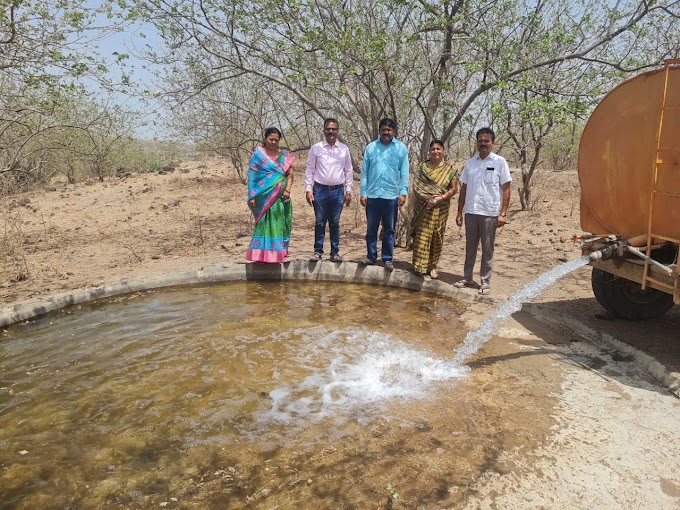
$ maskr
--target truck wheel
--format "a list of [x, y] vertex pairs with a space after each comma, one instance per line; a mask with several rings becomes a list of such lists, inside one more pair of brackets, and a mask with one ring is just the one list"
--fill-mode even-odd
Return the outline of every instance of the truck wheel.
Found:
[[640, 284], [596, 268], [592, 269], [592, 289], [597, 300], [608, 312], [617, 317], [629, 320], [638, 320], [658, 317], [670, 309], [674, 305], [672, 295], [650, 288], [642, 290]]

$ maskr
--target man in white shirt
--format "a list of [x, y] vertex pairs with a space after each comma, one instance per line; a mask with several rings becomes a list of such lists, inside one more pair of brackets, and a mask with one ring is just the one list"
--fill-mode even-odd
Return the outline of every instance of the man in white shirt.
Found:
[[490, 127], [483, 127], [476, 132], [478, 155], [468, 160], [460, 177], [461, 186], [456, 223], [460, 227], [463, 223], [463, 214], [465, 214], [466, 250], [464, 269], [464, 279], [454, 284], [458, 288], [473, 286], [473, 271], [479, 245], [481, 240], [482, 252], [480, 267], [480, 294], [489, 294], [492, 269], [496, 229], [505, 225], [511, 193], [511, 178], [507, 160], [491, 151], [495, 142], [495, 133]]
[[353, 170], [350, 151], [347, 146], [337, 140], [339, 133], [339, 122], [335, 119], [329, 118], [324, 121], [324, 133], [325, 139], [311, 147], [308, 155], [304, 180], [307, 201], [315, 210], [315, 232], [314, 251], [311, 261], [321, 261], [325, 236], [326, 222], [329, 226], [330, 242], [330, 260], [334, 262], [342, 262], [339, 253], [340, 229], [340, 218], [343, 207], [350, 204], [352, 195]]

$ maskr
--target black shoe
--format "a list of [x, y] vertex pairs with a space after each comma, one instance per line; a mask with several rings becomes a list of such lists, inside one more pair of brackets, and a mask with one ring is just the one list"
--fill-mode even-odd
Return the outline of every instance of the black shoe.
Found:
[[392, 261], [390, 260], [386, 260], [388, 261], [384, 261], [384, 269], [389, 272], [391, 272], [394, 270], [394, 266]]
[[331, 254], [329, 260], [333, 262], [342, 262], [342, 257], [338, 254]]

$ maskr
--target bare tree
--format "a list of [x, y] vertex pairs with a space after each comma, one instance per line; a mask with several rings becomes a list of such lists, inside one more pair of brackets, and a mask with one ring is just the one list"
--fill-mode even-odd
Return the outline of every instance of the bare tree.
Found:
[[435, 135], [448, 141], [460, 126], [480, 118], [479, 104], [493, 91], [533, 71], [562, 62], [575, 61], [586, 62], [594, 69], [617, 69], [626, 74], [657, 63], [670, 53], [658, 45], [641, 59], [632, 50], [644, 42], [653, 49], [651, 27], [671, 29], [678, 14], [678, 0], [650, 4], [645, 1], [624, 1], [614, 4], [604, 1], [541, 0], [536, 3], [493, 0], [480, 11], [477, 5], [460, 1], [430, 2], [426, 0], [403, 1], [373, 0], [317, 2], [275, 1], [158, 0], [153, 2], [138, 0], [133, 8], [161, 30], [169, 51], [152, 50], [149, 57], [168, 66], [166, 96], [181, 104], [218, 86], [229, 88], [231, 83], [269, 83], [274, 94], [296, 101], [299, 120], [308, 112], [320, 118], [330, 115], [338, 117], [358, 154], [366, 143], [375, 137], [378, 118], [385, 116], [396, 118], [400, 137], [414, 148], [414, 159], [422, 158], [429, 139]]
[[[86, 130], [94, 125], [91, 116], [77, 116], [69, 109], [81, 97], [81, 103], [88, 103], [88, 95], [82, 84], [83, 77], [101, 78], [107, 70], [102, 59], [92, 52], [92, 44], [112, 31], [123, 29], [125, 21], [105, 26], [101, 25], [98, 16], [102, 11], [91, 7], [89, 2], [83, 0], [70, 2], [26, 0], [0, 1], [0, 177], [5, 189], [13, 183], [29, 183], [48, 179], [58, 170], [57, 157], [69, 148], [67, 140], [75, 139], [70, 133]], [[98, 106], [104, 106], [107, 102], [100, 102]]]

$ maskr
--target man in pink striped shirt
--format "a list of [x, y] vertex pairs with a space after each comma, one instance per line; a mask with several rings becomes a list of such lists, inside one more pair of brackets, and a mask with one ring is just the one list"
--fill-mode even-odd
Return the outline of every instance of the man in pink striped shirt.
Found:
[[329, 118], [324, 121], [324, 140], [313, 145], [310, 149], [307, 160], [304, 182], [307, 202], [315, 209], [315, 232], [314, 251], [311, 261], [318, 261], [322, 259], [325, 236], [326, 222], [329, 226], [330, 242], [330, 260], [334, 262], [341, 262], [339, 251], [340, 229], [340, 218], [343, 207], [350, 204], [352, 195], [353, 170], [350, 152], [346, 145], [338, 141], [339, 125], [337, 119]]

